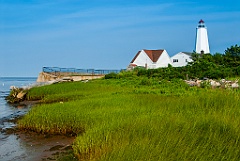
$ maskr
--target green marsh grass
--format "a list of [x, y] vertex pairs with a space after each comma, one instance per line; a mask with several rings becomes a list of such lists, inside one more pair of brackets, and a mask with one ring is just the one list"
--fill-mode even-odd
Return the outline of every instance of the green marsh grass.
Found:
[[42, 102], [52, 102], [53, 97], [55, 103], [38, 105], [34, 107], [23, 119], [18, 122], [19, 128], [36, 131], [41, 133], [64, 134], [72, 134], [77, 135], [73, 145], [74, 153], [79, 160], [142, 160], [160, 160], [164, 161], [171, 160], [240, 160], [240, 129], [240, 99], [238, 90], [208, 89], [189, 87], [180, 81], [169, 82], [143, 78], [139, 79], [130, 79], [104, 80], [98, 80], [87, 83], [75, 82], [52, 85], [34, 89], [28, 93], [30, 98], [37, 98], [41, 95]]

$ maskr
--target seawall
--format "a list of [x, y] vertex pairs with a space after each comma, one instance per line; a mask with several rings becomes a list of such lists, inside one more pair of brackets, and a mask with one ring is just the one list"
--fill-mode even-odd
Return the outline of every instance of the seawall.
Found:
[[65, 73], [58, 73], [57, 75], [55, 74], [48, 73], [44, 72], [40, 72], [42, 73], [39, 73], [39, 75], [37, 79], [37, 82], [41, 83], [44, 82], [49, 82], [53, 81], [51, 82], [58, 81], [78, 81], [89, 80], [102, 78], [106, 75], [100, 74], [95, 75], [93, 74], [89, 74], [77, 75], [73, 75]]

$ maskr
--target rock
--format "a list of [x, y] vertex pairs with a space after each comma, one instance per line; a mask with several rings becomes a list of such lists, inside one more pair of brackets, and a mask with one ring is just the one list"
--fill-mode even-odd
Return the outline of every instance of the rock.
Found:
[[20, 91], [17, 95], [16, 97], [21, 100], [23, 99], [26, 94], [26, 92], [22, 91]]
[[231, 83], [231, 87], [234, 88], [239, 88], [239, 84], [235, 82], [232, 84]]
[[197, 85], [195, 81], [191, 80], [183, 80], [190, 86], [196, 86]]
[[18, 103], [24, 100], [25, 95], [27, 94], [27, 90], [26, 90], [22, 88], [15, 87], [13, 88], [12, 88], [10, 93], [6, 98], [7, 102], [10, 103]]
[[64, 83], [64, 81], [72, 81], [74, 80], [70, 77], [64, 77], [61, 79]]
[[210, 84], [213, 88], [218, 87], [222, 86], [221, 85], [219, 82], [212, 80], [210, 80]]
[[12, 90], [17, 89], [15, 86], [10, 86], [11, 91]]
[[238, 79], [234, 81], [227, 80], [223, 79], [219, 81], [210, 79], [204, 80], [200, 80], [196, 79], [198, 80], [184, 80], [188, 85], [193, 86], [203, 87], [207, 85], [208, 86], [214, 88], [239, 88]]
[[82, 80], [81, 82], [87, 83], [89, 80], [87, 78], [86, 80]]
[[196, 81], [196, 86], [200, 87], [203, 81], [201, 80], [196, 80], [195, 83]]

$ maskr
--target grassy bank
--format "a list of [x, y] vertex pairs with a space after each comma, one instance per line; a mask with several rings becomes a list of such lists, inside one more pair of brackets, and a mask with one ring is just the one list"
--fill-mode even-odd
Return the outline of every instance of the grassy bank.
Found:
[[44, 104], [33, 107], [31, 111], [21, 120], [18, 123], [19, 128], [36, 131], [41, 133], [64, 134], [71, 134], [77, 136], [73, 146], [74, 154], [81, 160], [164, 160], [240, 160], [240, 129], [240, 94], [238, 90], [197, 88], [188, 86], [183, 82], [176, 80], [170, 82], [161, 80], [144, 78], [128, 78], [123, 79], [97, 80], [86, 83], [79, 82], [65, 83], [35, 88], [31, 89], [28, 93], [27, 98], [31, 100], [41, 99]]

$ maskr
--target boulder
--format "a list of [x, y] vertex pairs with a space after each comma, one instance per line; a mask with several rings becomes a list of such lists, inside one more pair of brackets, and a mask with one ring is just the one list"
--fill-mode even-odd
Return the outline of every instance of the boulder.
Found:
[[235, 83], [231, 84], [231, 87], [234, 88], [239, 88], [239, 84], [237, 82], [233, 82]]

